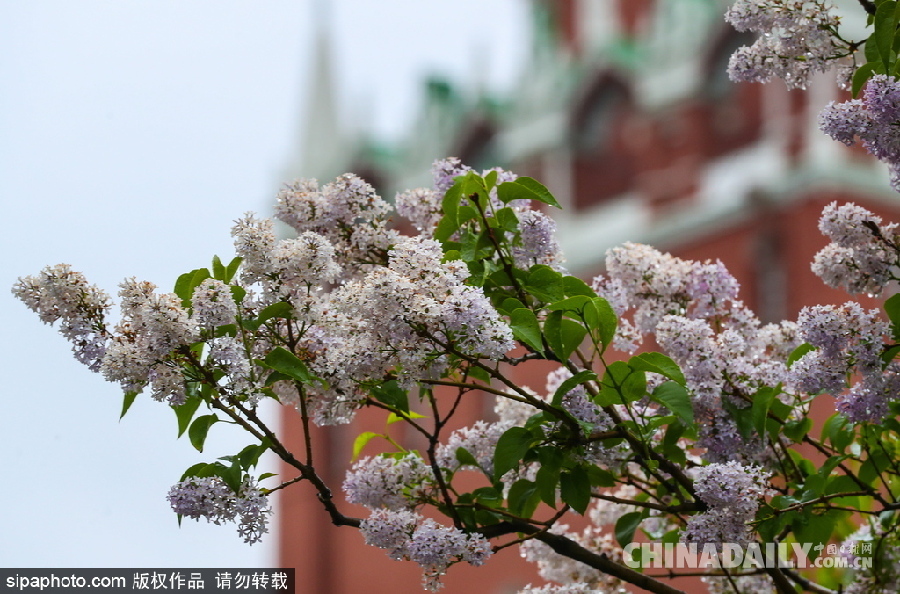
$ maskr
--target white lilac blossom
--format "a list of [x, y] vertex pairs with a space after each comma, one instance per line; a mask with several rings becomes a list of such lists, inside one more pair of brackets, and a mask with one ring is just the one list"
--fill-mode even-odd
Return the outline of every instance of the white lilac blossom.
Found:
[[401, 240], [390, 252], [388, 267], [375, 268], [361, 279], [349, 282], [334, 291], [320, 324], [325, 330], [342, 339], [340, 349], [329, 349], [326, 353], [327, 364], [334, 372], [361, 380], [382, 376], [387, 369], [394, 369], [404, 384], [439, 374], [447, 364], [441, 353], [447, 348], [455, 349], [467, 356], [500, 358], [514, 346], [511, 330], [486, 298], [481, 288], [463, 284], [468, 272], [461, 261], [443, 262], [440, 245], [432, 240], [418, 237]]
[[361, 521], [360, 531], [364, 538], [366, 544], [386, 550], [391, 558], [397, 560], [402, 559], [406, 554], [406, 547], [419, 522], [421, 517], [413, 511], [403, 510], [375, 509], [366, 519]]
[[457, 458], [457, 450], [463, 447], [478, 463], [477, 470], [484, 472], [488, 477], [493, 477], [493, 458], [497, 443], [501, 435], [512, 426], [512, 423], [502, 421], [495, 423], [489, 423], [479, 419], [471, 426], [453, 432], [446, 442], [437, 448], [435, 458], [439, 466], [454, 472], [462, 468], [476, 469], [470, 465], [463, 465]]
[[852, 204], [838, 206], [835, 201], [825, 208], [819, 223], [819, 230], [832, 241], [816, 255], [812, 267], [813, 272], [831, 287], [843, 289], [851, 293], [879, 294], [894, 277], [897, 264], [897, 241], [900, 237], [896, 224], [882, 224], [882, 219], [865, 209]]
[[474, 566], [481, 566], [493, 553], [487, 540], [480, 534], [463, 532], [457, 528], [440, 525], [432, 519], [424, 519], [416, 513], [404, 510], [398, 511], [382, 509], [373, 511], [369, 517], [361, 522], [360, 529], [366, 543], [386, 550], [391, 558], [399, 560], [403, 559], [414, 561], [423, 568], [424, 585], [427, 590], [435, 591], [441, 588], [440, 578], [451, 564], [457, 561], [464, 561]]
[[[881, 318], [878, 309], [866, 310], [856, 302], [848, 302], [841, 306], [818, 306], [803, 308], [798, 319], [798, 332], [800, 339], [814, 347], [794, 363], [790, 371], [788, 385], [796, 390], [814, 393], [826, 392], [837, 396], [837, 409], [853, 422], [880, 421], [886, 415], [888, 402], [897, 398], [897, 367], [893, 364], [885, 368], [881, 360], [881, 354], [884, 349], [884, 337], [890, 335], [890, 325]], [[846, 392], [847, 378], [857, 373], [861, 378]]]
[[231, 232], [235, 240], [235, 248], [237, 255], [242, 258], [241, 267], [241, 280], [247, 285], [257, 282], [267, 277], [271, 272], [271, 254], [277, 242], [272, 221], [268, 219], [259, 219], [252, 213], [246, 213], [243, 219], [236, 220]]
[[410, 221], [420, 234], [426, 237], [432, 237], [435, 230], [442, 216], [441, 205], [442, 192], [427, 188], [419, 188], [396, 194], [395, 207], [398, 213]]
[[173, 486], [168, 493], [167, 498], [173, 510], [180, 515], [197, 520], [204, 516], [208, 522], [220, 525], [226, 522], [238, 522], [238, 534], [243, 538], [245, 543], [252, 544], [260, 541], [263, 534], [267, 532], [268, 516], [272, 513], [268, 498], [252, 479], [245, 480], [236, 494], [220, 477], [191, 477]]
[[571, 583], [560, 585], [546, 584], [540, 587], [536, 587], [529, 584], [517, 594], [621, 594], [625, 594], [629, 591], [623, 588], [607, 589], [608, 588], [599, 589], [595, 588], [588, 584], [580, 583]]
[[695, 543], [700, 547], [710, 543], [719, 546], [725, 543], [732, 543], [742, 545], [749, 543], [751, 537], [748, 523], [754, 519], [761, 498], [768, 494], [767, 484], [769, 476], [761, 467], [750, 465], [746, 466], [734, 461], [724, 464], [712, 464], [694, 470], [694, 486], [697, 496], [708, 505], [708, 510], [691, 517], [682, 534], [682, 542]]
[[411, 509], [420, 503], [431, 487], [435, 477], [431, 469], [416, 453], [409, 453], [399, 458], [381, 456], [364, 458], [355, 463], [352, 469], [347, 472], [343, 485], [348, 502], [365, 506], [371, 509], [385, 508], [392, 510]]
[[353, 174], [344, 174], [320, 189], [315, 179], [302, 179], [285, 186], [278, 195], [275, 217], [293, 227], [299, 234], [310, 231], [323, 235], [335, 248], [336, 261], [346, 273], [352, 273], [356, 267], [351, 264], [369, 261], [382, 255], [400, 237], [396, 231], [388, 227], [388, 217], [393, 208], [379, 196], [371, 185]]
[[[739, 409], [748, 407], [753, 395], [763, 387], [777, 384], [786, 380], [788, 372], [784, 359], [779, 360], [772, 358], [772, 353], [779, 353], [785, 358], [790, 349], [785, 348], [786, 340], [796, 347], [796, 337], [791, 326], [767, 326], [765, 332], [758, 331], [758, 321], [741, 314], [720, 326], [719, 333], [714, 332], [709, 322], [671, 315], [663, 318], [657, 327], [656, 338], [660, 346], [683, 370], [687, 386], [692, 396], [692, 404], [700, 432], [699, 445], [706, 448], [704, 456], [709, 462], [718, 462], [734, 459], [754, 459], [763, 452], [764, 444], [760, 438], [742, 437], [733, 418], [725, 409], [724, 397], [728, 404]], [[735, 312], [745, 314], [746, 310], [736, 302]]]
[[748, 575], [710, 576], [702, 576], [701, 581], [708, 586], [708, 594], [755, 594], [772, 593], [777, 592], [777, 588], [771, 578], [765, 574], [752, 574]]
[[210, 278], [205, 280], [194, 290], [191, 302], [192, 306], [192, 318], [202, 327], [211, 328], [234, 323], [237, 313], [237, 307], [229, 286], [220, 280]]
[[121, 310], [123, 318], [116, 327], [114, 335], [100, 365], [100, 370], [106, 380], [119, 382], [126, 393], [139, 391], [148, 382], [151, 366], [160, 362], [176, 348], [189, 345], [199, 339], [199, 328], [196, 321], [191, 319], [176, 294], [158, 294], [154, 292], [155, 286], [151, 283], [128, 279], [120, 285]]
[[109, 335], [106, 329], [105, 320], [111, 306], [108, 295], [97, 287], [89, 284], [83, 274], [74, 271], [66, 264], [45, 267], [38, 276], [28, 276], [18, 279], [11, 292], [40, 317], [43, 322], [50, 324], [60, 321], [59, 332], [72, 343], [74, 355], [78, 361], [86, 365], [93, 371], [98, 371], [106, 351]]
[[559, 243], [556, 238], [556, 225], [555, 221], [543, 213], [533, 210], [526, 210], [518, 215], [521, 246], [514, 247], [513, 253], [517, 266], [526, 270], [535, 264], [546, 265], [558, 270], [564, 270], [561, 264], [565, 261]]
[[442, 195], [454, 184], [455, 178], [471, 170], [471, 168], [465, 165], [456, 156], [438, 160], [433, 163], [431, 171], [435, 190]]
[[221, 385], [233, 395], [245, 395], [250, 405], [255, 406], [263, 396], [258, 380], [258, 376], [249, 357], [245, 346], [242, 341], [230, 336], [224, 336], [213, 339], [208, 342], [209, 346], [208, 362], [216, 366], [225, 374], [221, 381]]
[[[879, 521], [869, 520], [840, 546], [840, 554], [849, 561], [848, 565], [851, 569], [849, 582], [843, 591], [849, 594], [892, 594], [900, 590], [900, 548], [895, 531], [889, 530]], [[853, 563], [860, 557], [869, 557], [869, 563], [860, 566]]]
[[[538, 412], [537, 408], [529, 403], [511, 399], [501, 396], [497, 396], [493, 410], [497, 416], [500, 423], [505, 423], [510, 426], [524, 426], [527, 420]], [[522, 390], [537, 401], [546, 400], [530, 388], [526, 386], [521, 386]]]
[[719, 261], [696, 262], [680, 259], [642, 244], [626, 243], [608, 251], [606, 260], [607, 276], [595, 278], [593, 284], [597, 293], [607, 299], [619, 315], [633, 309], [634, 323], [640, 333], [651, 333], [665, 315], [686, 315], [693, 318], [703, 318], [725, 314], [736, 300], [739, 284]]
[[735, 81], [767, 82], [774, 77], [782, 78], [789, 88], [806, 88], [812, 75], [830, 69], [835, 61], [848, 55], [849, 47], [834, 34], [840, 22], [830, 5], [821, 0], [737, 0], [726, 13], [725, 19], [739, 31], [752, 31], [760, 34], [754, 44], [740, 48], [732, 55], [728, 69], [731, 79]]
[[819, 125], [821, 130], [833, 138], [849, 146], [855, 142], [855, 137], [859, 138], [863, 147], [874, 156], [888, 165], [891, 171], [891, 185], [895, 190], [900, 191], [900, 133], [896, 124], [900, 119], [900, 82], [892, 76], [877, 74], [869, 79], [861, 98], [840, 103], [830, 102], [819, 115]]
[[[618, 579], [571, 558], [557, 553], [548, 545], [540, 541], [533, 539], [524, 542], [519, 546], [521, 556], [528, 561], [536, 564], [541, 578], [564, 585], [573, 585], [580, 584], [604, 592], [618, 592], [624, 584]], [[580, 533], [568, 531], [569, 525], [557, 524], [550, 529], [551, 533], [564, 536], [597, 554], [602, 555], [615, 562], [621, 563], [623, 559], [623, 552], [610, 532], [593, 525], [587, 527]]]
[[151, 384], [152, 390], [152, 398], [157, 401], [166, 401], [172, 406], [178, 406], [184, 403], [187, 396], [185, 386], [185, 380], [180, 369], [164, 364], [156, 364], [149, 369], [148, 378]]

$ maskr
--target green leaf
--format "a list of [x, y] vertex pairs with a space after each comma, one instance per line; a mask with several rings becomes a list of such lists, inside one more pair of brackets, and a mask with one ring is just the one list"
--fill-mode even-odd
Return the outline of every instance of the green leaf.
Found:
[[305, 363], [292, 353], [282, 347], [277, 347], [268, 353], [264, 360], [265, 364], [274, 370], [284, 374], [296, 380], [308, 385], [312, 385], [318, 379], [314, 375], [310, 373]]
[[900, 293], [893, 295], [886, 300], [884, 304], [884, 309], [891, 322], [894, 338], [898, 338], [898, 330], [900, 330]]
[[379, 437], [382, 435], [377, 433], [366, 431], [358, 435], [354, 441], [352, 452], [352, 460], [356, 460], [364, 447], [372, 438]]
[[213, 278], [224, 281], [226, 270], [219, 257], [215, 255], [212, 261], [212, 266]]
[[578, 295], [586, 296], [591, 298], [596, 297], [596, 293], [582, 279], [572, 276], [563, 276], [563, 286], [565, 295], [571, 297]]
[[200, 452], [202, 452], [207, 435], [210, 428], [219, 419], [214, 415], [204, 415], [196, 419], [190, 426], [188, 433], [191, 444]]
[[786, 362], [787, 366], [790, 367], [797, 361], [809, 352], [817, 350], [815, 349], [817, 348], [808, 343], [803, 343], [794, 349], [790, 354]]
[[518, 230], [519, 221], [513, 209], [508, 206], [497, 211], [495, 216], [499, 227], [503, 230], [512, 233]]
[[827, 437], [835, 449], [840, 452], [844, 452], [853, 440], [854, 434], [853, 427], [847, 420], [847, 419], [838, 413], [836, 413], [828, 418], [823, 426], [821, 437], [823, 441]]
[[186, 470], [181, 477], [179, 481], [184, 481], [189, 478], [193, 477], [204, 478], [216, 475], [215, 474], [214, 469], [214, 465], [205, 462], [201, 462], [193, 465]]
[[765, 435], [768, 412], [778, 392], [772, 388], [763, 388], [753, 395], [753, 400], [751, 408], [751, 417], [754, 428], [759, 436]]
[[264, 443], [250, 445], [245, 447], [236, 457], [245, 471], [249, 471], [253, 467], [257, 465], [260, 457], [269, 449], [269, 443], [267, 438]]
[[446, 242], [460, 228], [456, 222], [455, 216], [452, 218], [445, 215], [439, 222], [434, 232], [434, 240], [442, 242]]
[[885, 73], [890, 72], [896, 57], [893, 50], [894, 37], [896, 33], [900, 8], [895, 0], [889, 0], [879, 5], [874, 16], [874, 29], [867, 43], [874, 42], [881, 64], [883, 64]]
[[483, 177], [484, 183], [488, 191], [492, 189], [496, 184], [499, 173], [495, 170], [491, 170]]
[[553, 303], [562, 299], [564, 295], [562, 275], [548, 266], [542, 265], [535, 265], [530, 269], [529, 273], [524, 282], [524, 288], [531, 294], [541, 300], [548, 303]]
[[662, 353], [654, 352], [647, 352], [633, 357], [628, 361], [628, 365], [633, 369], [640, 371], [651, 372], [659, 374], [683, 386], [687, 383], [684, 376], [678, 365], [670, 358]]
[[838, 515], [830, 512], [821, 514], [805, 513], [797, 517], [792, 521], [791, 526], [794, 534], [798, 542], [812, 544], [809, 554], [810, 561], [815, 559], [820, 552], [815, 549], [819, 544], [826, 545], [831, 541]]
[[399, 422], [405, 419], [415, 419], [428, 418], [424, 415], [412, 411], [404, 412], [399, 415], [392, 412], [387, 416], [386, 424], [389, 425]]
[[558, 485], [564, 457], [563, 451], [556, 447], [542, 447], [538, 452], [538, 459], [540, 463], [535, 479], [540, 496], [542, 501], [548, 505], [555, 508], [556, 502], [557, 485]]
[[453, 186], [446, 191], [441, 203], [443, 216], [455, 227], [458, 228], [458, 213], [462, 196], [462, 180], [458, 179]]
[[877, 62], [868, 62], [858, 68], [854, 73], [852, 79], [852, 95], [854, 98], [858, 97], [866, 82], [873, 76]]
[[578, 295], [566, 298], [551, 304], [546, 308], [550, 311], [575, 312], [580, 315], [584, 312], [586, 306], [591, 303], [591, 297], [584, 295]]
[[494, 454], [494, 474], [497, 481], [507, 472], [517, 467], [528, 451], [535, 443], [535, 439], [529, 430], [522, 427], [512, 427], [501, 435], [497, 443]]
[[532, 178], [528, 177], [520, 177], [515, 180], [497, 185], [498, 197], [502, 202], [507, 203], [513, 200], [536, 200], [558, 208], [562, 208], [546, 187]]
[[233, 280], [242, 262], [242, 257], [236, 257], [231, 260], [231, 262], [227, 265], [224, 277], [224, 282], [229, 283]]
[[501, 306], [498, 309], [502, 312], [508, 315], [517, 309], [522, 308], [527, 308], [521, 301], [515, 298], [505, 298], [502, 302]]
[[475, 379], [483, 382], [488, 385], [492, 384], [491, 383], [491, 377], [489, 373], [483, 368], [471, 365], [466, 369], [466, 374], [468, 378]]
[[633, 541], [634, 535], [643, 518], [642, 512], [628, 512], [617, 519], [614, 530], [616, 539], [621, 546], [625, 547]]
[[653, 392], [651, 396], [652, 400], [663, 405], [679, 418], [687, 427], [691, 427], [694, 422], [693, 411], [689, 395], [684, 387], [680, 384], [674, 381], [666, 381], [658, 386]]
[[560, 497], [562, 501], [572, 507], [572, 509], [578, 513], [583, 515], [591, 499], [591, 484], [587, 471], [581, 466], [576, 466], [575, 468], [561, 473], [559, 478], [560, 488]]
[[507, 497], [508, 505], [510, 512], [521, 517], [529, 518], [534, 512], [537, 506], [540, 502], [540, 497], [535, 483], [526, 479], [520, 479], [511, 486]]
[[120, 420], [124, 417], [134, 402], [136, 398], [139, 393], [137, 390], [133, 392], [125, 392], [124, 397], [123, 404], [120, 415]]
[[470, 466], [480, 468], [480, 466], [477, 460], [470, 451], [463, 447], [459, 447], [456, 449], [455, 456], [456, 460], [463, 466]]
[[567, 394], [577, 386], [588, 381], [596, 380], [598, 376], [596, 373], [590, 370], [583, 370], [563, 381], [556, 390], [552, 399], [553, 406], [561, 406], [562, 400]]
[[181, 298], [183, 307], [190, 308], [194, 289], [200, 285], [203, 281], [211, 277], [209, 270], [205, 268], [201, 268], [181, 275], [177, 279], [174, 291], [179, 298]]
[[379, 401], [393, 408], [405, 413], [409, 413], [409, 408], [408, 395], [407, 391], [401, 388], [396, 380], [390, 380], [369, 388], [370, 393]]
[[232, 298], [239, 307], [242, 304], [247, 292], [244, 288], [238, 285], [231, 285], [229, 288], [232, 295]]
[[610, 345], [615, 335], [618, 319], [613, 309], [606, 299], [599, 297], [594, 297], [593, 303], [598, 315], [596, 325], [590, 319], [588, 322], [592, 329], [596, 329], [600, 341], [606, 348]]
[[526, 308], [520, 308], [513, 311], [510, 315], [510, 327], [516, 339], [527, 345], [537, 352], [542, 353], [543, 349], [542, 335], [540, 327], [534, 312]]
[[182, 405], [173, 407], [178, 423], [178, 437], [180, 438], [187, 429], [194, 415], [198, 409], [202, 401], [200, 396], [195, 394], [187, 397]]
[[784, 425], [783, 431], [784, 435], [796, 443], [800, 443], [812, 427], [812, 419], [808, 417], [800, 418], [802, 419], [790, 421]]
[[279, 301], [268, 306], [261, 310], [257, 318], [256, 322], [260, 325], [271, 319], [276, 318], [291, 319], [293, 316], [294, 308], [289, 302]]
[[544, 323], [544, 334], [550, 347], [561, 361], [566, 361], [569, 357], [581, 344], [588, 331], [580, 324], [572, 320], [563, 318], [561, 310], [549, 313]]

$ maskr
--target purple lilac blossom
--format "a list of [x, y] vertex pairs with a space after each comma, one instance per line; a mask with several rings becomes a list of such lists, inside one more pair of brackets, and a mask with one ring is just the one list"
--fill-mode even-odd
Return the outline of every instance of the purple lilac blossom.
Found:
[[782, 78], [789, 88], [806, 88], [813, 73], [827, 71], [837, 60], [846, 56], [848, 52], [848, 46], [831, 32], [839, 26], [839, 19], [833, 12], [833, 7], [820, 0], [737, 0], [726, 13], [725, 19], [739, 31], [752, 31], [760, 34], [754, 44], [740, 48], [732, 55], [728, 69], [731, 79], [735, 81], [767, 82], [774, 77]]

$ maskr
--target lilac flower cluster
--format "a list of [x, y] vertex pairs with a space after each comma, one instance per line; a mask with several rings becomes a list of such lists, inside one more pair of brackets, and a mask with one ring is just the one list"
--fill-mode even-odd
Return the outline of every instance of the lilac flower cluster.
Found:
[[440, 578], [452, 563], [464, 561], [474, 566], [483, 565], [493, 552], [489, 543], [480, 533], [467, 534], [453, 527], [442, 526], [430, 518], [426, 519], [411, 511], [380, 509], [372, 512], [370, 516], [361, 522], [360, 530], [367, 544], [385, 549], [390, 557], [397, 560], [404, 559], [414, 561], [424, 569], [424, 587], [432, 592], [441, 588]]
[[[848, 566], [856, 569], [850, 573], [851, 579], [843, 591], [849, 594], [891, 594], [900, 590], [900, 542], [895, 531], [887, 530], [880, 521], [870, 520], [854, 533], [850, 535], [840, 548], [842, 555], [848, 557]], [[855, 557], [873, 556], [871, 565], [860, 567], [854, 564]], [[861, 546], [867, 546], [868, 555], [862, 554]], [[853, 554], [854, 549], [860, 554]]]
[[[693, 399], [694, 415], [700, 425], [700, 446], [706, 448], [705, 458], [713, 463], [736, 458], [754, 460], [763, 452], [764, 443], [760, 439], [742, 437], [735, 422], [726, 411], [722, 398], [738, 408], [747, 408], [752, 396], [762, 387], [776, 385], [787, 378], [786, 357], [798, 344], [795, 324], [788, 322], [764, 325], [737, 299], [739, 284], [720, 262], [692, 262], [662, 253], [646, 245], [628, 243], [607, 253], [607, 277], [597, 277], [593, 283], [596, 291], [608, 300], [620, 318], [614, 345], [631, 352], [642, 342], [644, 333], [654, 333], [657, 344], [681, 367]], [[633, 323], [623, 316], [632, 313]]]
[[364, 277], [347, 283], [333, 292], [329, 310], [319, 325], [344, 338], [343, 349], [331, 349], [326, 355], [330, 369], [360, 379], [381, 377], [386, 369], [396, 369], [400, 378], [407, 384], [416, 379], [436, 375], [447, 365], [440, 353], [451, 347], [466, 355], [491, 358], [500, 358], [514, 346], [511, 331], [484, 295], [482, 289], [463, 284], [469, 272], [461, 261], [442, 262], [442, 251], [438, 242], [420, 237], [401, 239], [390, 252], [388, 266], [375, 268]]
[[236, 323], [237, 306], [234, 300], [229, 286], [217, 279], [206, 279], [194, 290], [192, 298], [192, 317], [201, 327], [214, 329], [219, 326]]
[[[513, 200], [509, 204], [518, 217], [519, 237], [512, 251], [516, 266], [527, 269], [536, 264], [546, 265], [564, 272], [563, 264], [565, 260], [556, 237], [556, 223], [544, 213], [532, 210], [529, 200]], [[441, 202], [446, 192], [453, 184], [455, 178], [472, 170], [462, 163], [457, 157], [449, 158], [435, 161], [432, 167], [434, 189], [420, 188], [397, 194], [396, 205], [398, 213], [410, 220], [422, 236], [431, 238], [442, 216]], [[499, 168], [482, 171], [482, 177], [496, 171], [498, 184], [516, 180], [517, 176], [513, 173]], [[490, 210], [495, 212], [507, 206], [497, 198], [497, 191], [495, 187], [490, 193]]]
[[[888, 412], [888, 403], [900, 394], [900, 368], [894, 363], [884, 367], [881, 357], [884, 348], [884, 336], [889, 335], [890, 327], [875, 309], [866, 311], [857, 302], [848, 302], [841, 306], [815, 306], [802, 309], [798, 319], [799, 337], [814, 348], [795, 362], [790, 371], [788, 386], [796, 390], [811, 393], [829, 393], [836, 396], [838, 410], [853, 422], [881, 421]], [[857, 373], [861, 378], [846, 392], [848, 377]]]
[[[119, 382], [125, 392], [139, 392], [150, 378], [151, 368], [156, 365], [161, 365], [168, 354], [175, 348], [191, 344], [199, 339], [199, 326], [182, 306], [181, 299], [174, 294], [158, 294], [154, 292], [155, 285], [130, 279], [123, 282], [120, 290], [122, 317], [101, 364], [100, 371], [107, 380]], [[157, 398], [169, 397], [157, 390]], [[179, 393], [174, 393], [174, 404], [180, 399]]]
[[604, 588], [599, 590], [589, 584], [581, 583], [569, 583], [561, 585], [546, 584], [540, 587], [536, 587], [529, 584], [524, 589], [520, 590], [518, 594], [627, 594], [629, 591], [623, 588], [616, 588], [612, 590]]
[[108, 295], [97, 287], [88, 283], [83, 274], [72, 271], [68, 264], [45, 267], [38, 276], [27, 276], [19, 279], [12, 289], [12, 293], [38, 315], [44, 323], [51, 324], [61, 320], [59, 332], [72, 343], [74, 355], [78, 361], [86, 365], [93, 371], [98, 371], [108, 343], [109, 335], [106, 329], [105, 320], [111, 306]]
[[619, 316], [633, 309], [633, 323], [621, 319], [615, 347], [632, 353], [640, 343], [642, 334], [654, 332], [657, 325], [665, 315], [686, 315], [692, 318], [705, 318], [726, 314], [738, 295], [739, 284], [720, 262], [691, 262], [658, 251], [648, 246], [629, 242], [608, 251], [606, 261], [607, 277], [599, 276], [593, 280], [593, 287], [598, 294], [606, 298]]
[[233, 395], [243, 395], [247, 397], [249, 404], [256, 405], [262, 396], [261, 387], [259, 380], [261, 370], [254, 368], [244, 343], [235, 337], [224, 336], [208, 340], [209, 349], [207, 362], [224, 373], [219, 385]]
[[517, 266], [526, 270], [536, 264], [545, 265], [564, 272], [562, 264], [565, 260], [562, 254], [560, 245], [556, 238], [556, 222], [542, 212], [527, 209], [518, 216], [521, 242], [521, 246], [515, 247], [513, 253]]
[[337, 262], [346, 273], [356, 272], [353, 263], [376, 258], [396, 242], [399, 234], [388, 226], [388, 216], [392, 210], [390, 205], [377, 194], [372, 186], [353, 174], [345, 174], [320, 189], [315, 179], [302, 179], [285, 186], [278, 195], [274, 216], [301, 233], [312, 231], [324, 237], [334, 246]]
[[827, 71], [835, 60], [848, 56], [850, 52], [848, 45], [835, 34], [840, 20], [833, 12], [833, 8], [822, 0], [737, 0], [725, 15], [725, 19], [739, 31], [754, 31], [760, 35], [753, 45], [739, 48], [731, 57], [728, 69], [731, 79], [735, 81], [767, 82], [774, 77], [782, 78], [789, 88], [806, 88], [813, 73]]
[[434, 481], [434, 476], [431, 469], [420, 456], [411, 452], [399, 458], [385, 456], [367, 457], [360, 460], [346, 474], [343, 487], [348, 502], [365, 506], [371, 509], [387, 508], [395, 511], [414, 508], [426, 497]]
[[[462, 468], [482, 471], [489, 477], [493, 477], [493, 458], [497, 442], [502, 434], [511, 427], [513, 423], [501, 421], [494, 423], [489, 423], [479, 419], [472, 426], [463, 428], [453, 432], [446, 442], [437, 447], [435, 458], [439, 466], [452, 472], [456, 472]], [[457, 459], [456, 455], [458, 448], [463, 448], [471, 454], [478, 464], [477, 468], [468, 465], [464, 465]]]
[[850, 293], [878, 294], [894, 279], [898, 264], [898, 248], [900, 237], [896, 224], [882, 224], [881, 218], [861, 207], [851, 204], [838, 206], [836, 202], [825, 207], [818, 228], [832, 241], [816, 255], [812, 267], [813, 272], [829, 286], [843, 289]]
[[250, 545], [260, 541], [263, 534], [267, 532], [268, 516], [272, 513], [268, 498], [252, 479], [246, 479], [236, 494], [218, 477], [192, 477], [173, 486], [168, 493], [167, 498], [173, 510], [180, 515], [197, 520], [204, 516], [208, 522], [220, 525], [226, 522], [238, 522], [238, 534]]
[[[520, 545], [520, 554], [526, 560], [536, 564], [541, 578], [575, 588], [584, 586], [592, 589], [586, 591], [619, 592], [624, 583], [620, 580], [573, 559], [555, 552], [550, 546], [537, 540], [527, 540]], [[551, 533], [563, 535], [584, 547], [613, 561], [621, 563], [623, 559], [623, 552], [610, 532], [593, 525], [588, 526], [580, 533], [568, 531], [569, 525], [557, 524], [550, 529]], [[547, 592], [557, 592], [557, 589], [548, 589]], [[568, 592], [564, 588], [559, 592]], [[583, 590], [575, 589], [575, 593]]]
[[682, 534], [682, 541], [686, 543], [695, 543], [700, 547], [709, 543], [720, 545], [727, 542], [746, 546], [750, 541], [750, 531], [747, 524], [754, 519], [759, 503], [759, 499], [768, 493], [767, 484], [770, 475], [757, 466], [746, 466], [732, 460], [726, 464], [715, 463], [696, 469], [694, 486], [697, 496], [708, 505], [708, 510], [691, 517]]
[[897, 125], [900, 120], [900, 82], [895, 77], [881, 74], [870, 77], [861, 98], [840, 103], [830, 102], [819, 115], [819, 125], [821, 130], [833, 138], [849, 146], [853, 144], [857, 136], [866, 150], [880, 160], [888, 165], [891, 171], [891, 185], [895, 190], [900, 191], [900, 132]]

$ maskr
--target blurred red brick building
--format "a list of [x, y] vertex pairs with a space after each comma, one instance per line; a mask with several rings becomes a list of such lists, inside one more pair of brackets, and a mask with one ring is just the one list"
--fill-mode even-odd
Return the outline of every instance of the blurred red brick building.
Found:
[[[303, 174], [324, 177], [350, 170], [364, 176], [390, 198], [396, 191], [430, 184], [427, 174], [433, 159], [454, 155], [475, 168], [499, 166], [537, 178], [549, 187], [565, 209], [554, 214], [570, 271], [586, 279], [601, 271], [606, 250], [625, 241], [641, 242], [689, 259], [720, 259], [742, 284], [742, 298], [765, 322], [794, 317], [804, 305], [848, 300], [847, 295], [825, 287], [809, 270], [813, 255], [827, 243], [817, 230], [818, 213], [831, 201], [854, 201], [890, 220], [900, 220], [900, 197], [888, 187], [886, 169], [857, 149], [848, 149], [823, 135], [817, 128], [817, 113], [830, 100], [842, 100], [831, 73], [816, 78], [807, 91], [788, 91], [779, 80], [767, 85], [730, 83], [725, 70], [732, 50], [753, 40], [733, 31], [721, 17], [730, 2], [710, 0], [533, 0], [532, 53], [520, 86], [505, 99], [486, 97], [438, 80], [428, 82], [422, 108], [406, 142], [388, 151], [363, 138], [352, 139]], [[414, 564], [390, 561], [382, 551], [365, 546], [356, 529], [332, 527], [310, 488], [300, 486], [280, 494], [280, 566], [296, 566], [299, 587], [304, 594], [420, 592], [420, 570]], [[532, 566], [519, 559], [516, 549], [505, 549], [483, 568], [451, 567], [443, 593], [510, 594], [530, 582], [541, 583]], [[320, 433], [322, 467], [330, 483], [339, 487], [350, 459], [353, 439], [361, 430], [384, 427], [380, 415], [365, 415], [351, 426]], [[313, 102], [321, 135], [338, 126], [324, 96]], [[490, 403], [467, 402], [465, 414], [471, 421], [490, 413]], [[296, 416], [286, 411], [283, 425], [292, 439], [300, 439]]]

